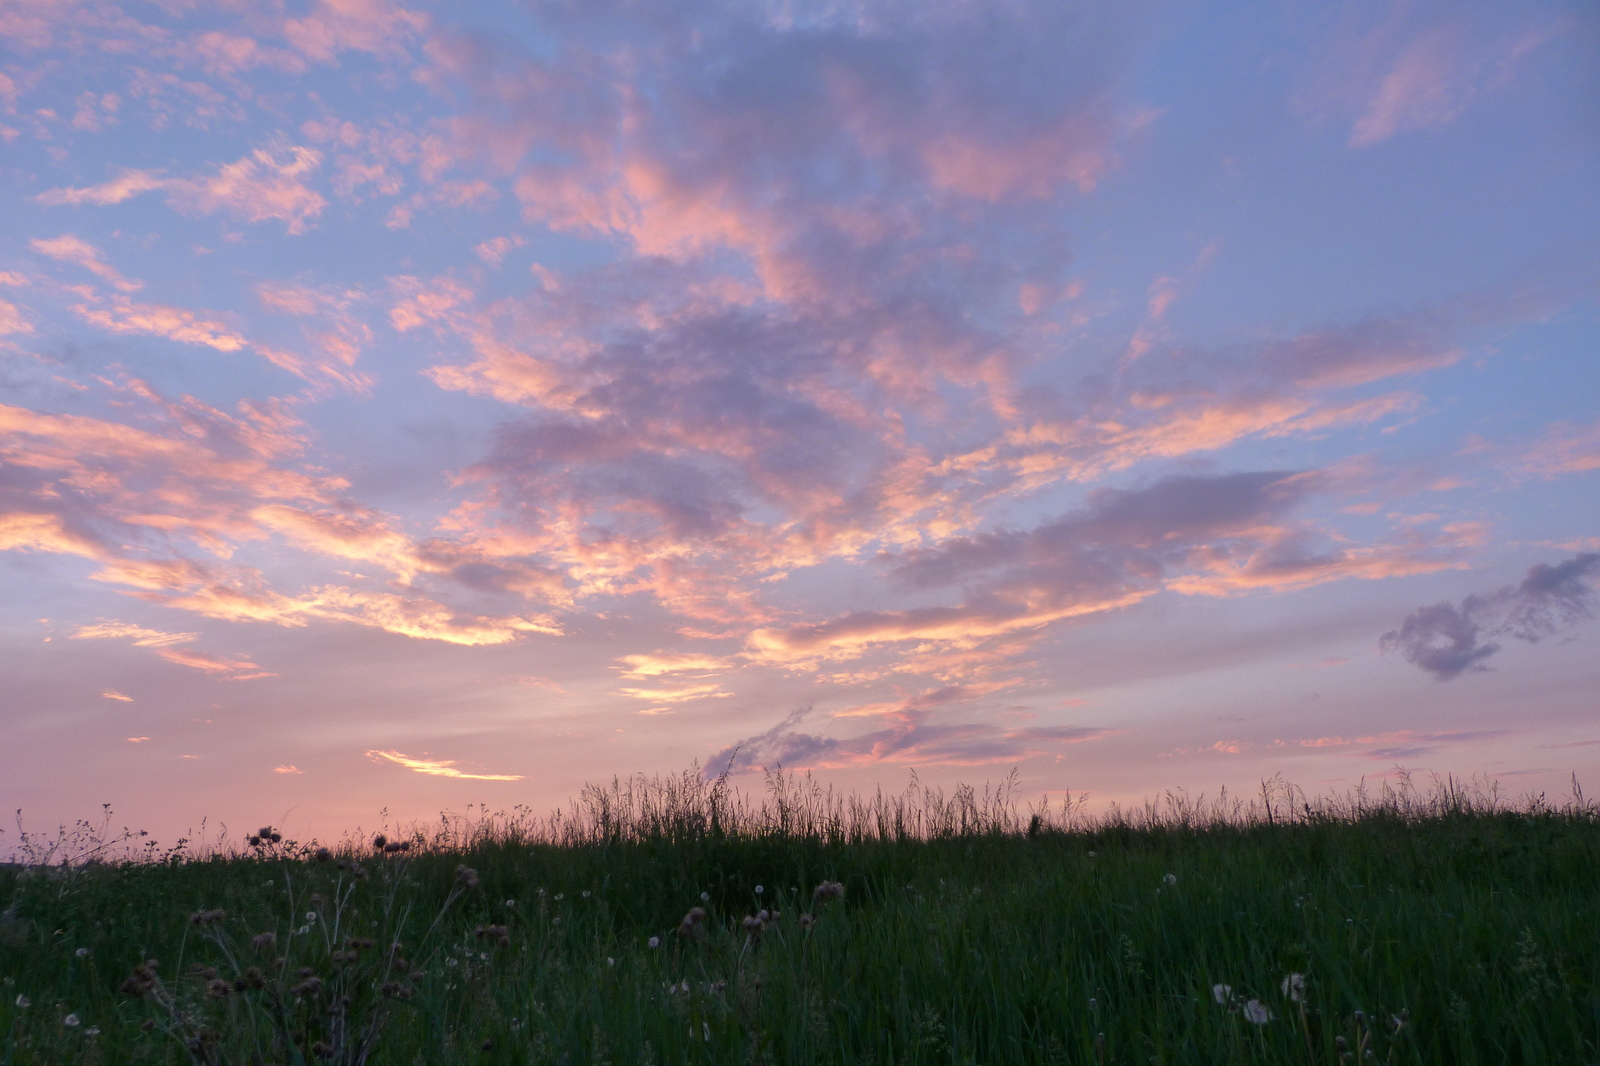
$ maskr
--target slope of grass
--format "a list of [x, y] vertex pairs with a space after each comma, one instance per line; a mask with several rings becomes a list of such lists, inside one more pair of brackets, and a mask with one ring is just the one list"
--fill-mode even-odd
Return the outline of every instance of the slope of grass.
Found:
[[[840, 798], [779, 777], [759, 803], [689, 774], [586, 791], [576, 815], [488, 817], [400, 833], [407, 850], [379, 851], [366, 839], [327, 849], [271, 839], [208, 855], [37, 867], [0, 875], [1, 1062], [6, 1063], [867, 1063], [1600, 1063], [1600, 816], [1580, 798], [1557, 809], [1536, 799], [1512, 805], [1445, 785], [1426, 798], [1407, 788], [1314, 803], [1283, 787], [1250, 804], [1183, 800], [1091, 819], [1076, 805], [1019, 814], [1006, 791]], [[816, 898], [823, 881], [843, 886], [839, 898]]]

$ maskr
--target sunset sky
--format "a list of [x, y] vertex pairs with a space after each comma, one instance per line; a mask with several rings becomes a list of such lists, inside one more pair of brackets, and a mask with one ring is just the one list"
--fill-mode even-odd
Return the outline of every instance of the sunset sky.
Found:
[[733, 765], [745, 787], [778, 762], [848, 788], [998, 779], [1015, 766], [1025, 795], [1087, 791], [1092, 806], [1283, 777], [1317, 793], [1410, 771], [1496, 778], [1511, 795], [1600, 781], [1600, 165], [1600, 17], [1589, 2], [1149, 3], [732, 0], [431, 3], [424, 0], [0, 0], [0, 802], [35, 829], [100, 811], [161, 835], [272, 822], [304, 836], [485, 804], [545, 809], [612, 774]]

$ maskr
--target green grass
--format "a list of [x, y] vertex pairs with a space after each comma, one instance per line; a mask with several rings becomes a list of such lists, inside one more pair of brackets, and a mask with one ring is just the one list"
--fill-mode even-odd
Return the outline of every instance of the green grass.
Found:
[[[1018, 813], [1007, 790], [843, 798], [776, 777], [759, 803], [689, 774], [586, 791], [575, 816], [481, 815], [404, 833], [411, 850], [380, 857], [368, 841], [344, 841], [327, 860], [292, 842], [0, 873], [1, 1063], [19, 1063], [705, 1063], [1600, 1063], [1600, 813], [1580, 798], [1559, 808], [1534, 799], [1513, 805], [1446, 785], [1423, 797], [1409, 788], [1311, 803], [1280, 785], [1252, 804], [1183, 800], [1092, 818], [1075, 805]], [[118, 991], [137, 965], [155, 958], [159, 982], [138, 995]], [[740, 924], [763, 907], [780, 915], [754, 938]], [[843, 898], [818, 904], [812, 890], [824, 879], [843, 883]], [[676, 932], [688, 909], [708, 910], [692, 936]], [[1284, 995], [1283, 981], [1304, 974], [1303, 1002]], [[239, 978], [260, 988], [207, 990]], [[266, 931], [277, 939], [258, 951], [251, 938]]]

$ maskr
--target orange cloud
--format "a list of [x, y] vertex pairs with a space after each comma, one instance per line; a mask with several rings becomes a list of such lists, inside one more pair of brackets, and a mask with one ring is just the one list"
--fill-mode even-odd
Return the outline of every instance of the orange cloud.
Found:
[[117, 701], [133, 702], [133, 698], [117, 691], [113, 689], [107, 689], [100, 694], [104, 698]]
[[524, 779], [523, 775], [505, 775], [468, 773], [454, 768], [458, 765], [458, 760], [435, 760], [423, 758], [414, 758], [392, 750], [368, 750], [367, 756], [375, 760], [385, 760], [422, 774], [462, 779], [493, 781], [516, 781]]

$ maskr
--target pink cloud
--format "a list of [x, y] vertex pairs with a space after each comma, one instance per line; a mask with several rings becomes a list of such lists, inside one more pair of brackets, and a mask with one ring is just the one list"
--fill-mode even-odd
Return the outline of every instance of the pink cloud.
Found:
[[48, 190], [35, 198], [45, 205], [116, 204], [147, 191], [164, 190], [169, 193], [168, 204], [182, 213], [202, 215], [222, 211], [247, 222], [282, 221], [290, 234], [300, 234], [321, 211], [327, 201], [302, 180], [319, 169], [323, 155], [314, 149], [292, 145], [283, 152], [259, 149], [235, 162], [221, 165], [212, 175], [195, 178], [162, 178], [156, 172], [129, 170], [111, 181], [97, 186]]
[[36, 239], [30, 241], [30, 245], [35, 251], [62, 261], [73, 263], [93, 273], [123, 292], [131, 292], [142, 288], [142, 283], [126, 279], [112, 265], [105, 261], [104, 254], [101, 250], [71, 234], [66, 234], [60, 237], [48, 240]]

